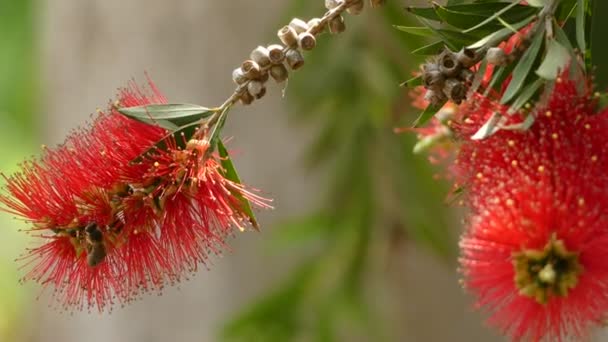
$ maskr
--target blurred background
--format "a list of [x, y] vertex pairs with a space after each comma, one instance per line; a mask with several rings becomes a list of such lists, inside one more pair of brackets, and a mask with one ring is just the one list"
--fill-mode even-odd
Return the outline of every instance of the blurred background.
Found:
[[[423, 156], [412, 155], [414, 134], [395, 135], [392, 128], [409, 125], [417, 113], [406, 90], [398, 87], [420, 63], [408, 52], [422, 43], [391, 28], [393, 24], [407, 25], [410, 20], [403, 12], [403, 1], [393, 1], [383, 10], [368, 10], [358, 17], [347, 16], [347, 32], [337, 37], [322, 36], [316, 50], [306, 55], [306, 67], [291, 77], [283, 99], [279, 86], [253, 107], [236, 107], [223, 134], [234, 137], [230, 147], [238, 152], [234, 159], [245, 182], [259, 188], [275, 200], [275, 211], [258, 213], [263, 232], [239, 234], [223, 257], [212, 259], [209, 267], [178, 287], [167, 289], [162, 296], [147, 295], [143, 300], [105, 314], [81, 312], [62, 313], [48, 307], [49, 300], [35, 284], [18, 285], [19, 267], [13, 261], [29, 243], [10, 216], [0, 212], [0, 341], [119, 341], [503, 341], [485, 326], [458, 284], [456, 243], [462, 217], [446, 206], [447, 183], [434, 176], [437, 172]], [[210, 1], [192, 0], [0, 0], [0, 170], [9, 175], [25, 157], [39, 153], [40, 144], [58, 145], [71, 128], [84, 124], [97, 107], [104, 107], [120, 87], [132, 79], [143, 81], [146, 70], [172, 102], [189, 102], [210, 106], [219, 105], [232, 91], [231, 72], [255, 46], [275, 41], [275, 31], [295, 15], [306, 19], [323, 14], [323, 0]]]

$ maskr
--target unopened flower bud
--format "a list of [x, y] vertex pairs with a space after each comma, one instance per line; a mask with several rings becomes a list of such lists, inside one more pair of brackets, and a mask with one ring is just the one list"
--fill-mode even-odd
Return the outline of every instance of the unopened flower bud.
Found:
[[456, 58], [459, 63], [465, 68], [469, 68], [476, 64], [476, 54], [474, 50], [469, 49], [465, 47], [466, 48], [463, 48], [457, 53]]
[[243, 105], [247, 105], [251, 104], [254, 100], [254, 96], [251, 95], [248, 91], [244, 91], [240, 96], [240, 100]]
[[353, 1], [349, 8], [347, 10], [348, 13], [353, 15], [357, 15], [361, 13], [364, 8], [364, 1], [362, 0], [355, 0], [357, 1]]
[[260, 76], [260, 67], [255, 61], [251, 60], [245, 60], [241, 66], [241, 68], [245, 76], [249, 79], [254, 79]]
[[289, 66], [292, 70], [296, 70], [303, 66], [304, 62], [304, 59], [302, 55], [298, 50], [292, 50], [294, 49], [287, 51], [286, 56], [286, 61]]
[[314, 35], [308, 32], [302, 32], [298, 37], [298, 44], [301, 49], [307, 51], [312, 50], [316, 45], [316, 39]]
[[443, 91], [446, 96], [450, 99], [457, 104], [460, 104], [466, 98], [466, 94], [467, 90], [466, 87], [462, 81], [455, 78], [446, 79]]
[[272, 64], [282, 64], [285, 58], [284, 47], [281, 45], [276, 44], [268, 47], [269, 55], [269, 59]]
[[370, 5], [372, 8], [376, 8], [381, 6], [385, 4], [386, 0], [370, 0]]
[[295, 29], [293, 27], [289, 26], [285, 26], [278, 31], [278, 36], [282, 43], [286, 45], [287, 46], [292, 46], [296, 45], [298, 41], [297, 38], [297, 33]]
[[261, 67], [263, 67], [269, 64], [270, 64], [269, 54], [268, 49], [262, 46], [259, 46], [251, 52], [250, 56], [251, 60], [255, 61]]
[[335, 8], [340, 5], [343, 1], [344, 0], [325, 0], [325, 7], [329, 10], [331, 10]]
[[247, 92], [256, 98], [259, 98], [264, 95], [261, 93], [265, 93], [265, 87], [263, 83], [259, 81], [250, 81], [247, 85]]
[[243, 71], [241, 68], [235, 68], [232, 74], [233, 81], [237, 84], [239, 85], [242, 84], [248, 80]]
[[506, 65], [508, 61], [508, 59], [507, 55], [503, 49], [498, 47], [492, 47], [487, 50], [486, 55], [486, 59], [489, 64], [500, 66]]
[[288, 78], [288, 71], [284, 65], [283, 64], [279, 64], [277, 65], [273, 65], [269, 71], [270, 75], [276, 82], [280, 83], [284, 81]]
[[289, 25], [289, 26], [293, 28], [297, 34], [299, 34], [308, 30], [309, 28], [308, 24], [304, 21], [300, 19], [296, 18], [295, 18], [293, 19], [292, 19]]
[[456, 59], [456, 57], [454, 53], [450, 51], [446, 50], [440, 55], [439, 62], [439, 67], [444, 76], [449, 77], [456, 77], [459, 73], [461, 69], [460, 65]]
[[338, 34], [344, 32], [346, 28], [345, 25], [344, 18], [340, 15], [341, 16], [337, 16], [330, 20], [328, 25], [329, 27], [329, 32], [332, 34]]

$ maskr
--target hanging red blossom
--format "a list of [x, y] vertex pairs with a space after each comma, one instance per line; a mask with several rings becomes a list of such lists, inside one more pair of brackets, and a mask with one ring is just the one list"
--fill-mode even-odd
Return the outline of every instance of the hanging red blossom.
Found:
[[[490, 323], [515, 340], [524, 338], [532, 340], [562, 340], [568, 337], [582, 338], [588, 334], [589, 328], [601, 322], [608, 310], [608, 189], [608, 112], [596, 113], [595, 102], [587, 82], [565, 79], [567, 73], [558, 80], [545, 104], [541, 101], [531, 114], [537, 118], [535, 124], [527, 131], [500, 131], [488, 139], [463, 142], [457, 159], [458, 181], [468, 187], [467, 203], [471, 209], [468, 228], [461, 239], [461, 264], [465, 287], [477, 297], [477, 306], [490, 313]], [[469, 111], [469, 122], [459, 127], [459, 132], [466, 140], [501, 106], [488, 99], [480, 99], [475, 106], [476, 111]], [[514, 122], [523, 120], [521, 114], [514, 114]]]
[[[116, 303], [128, 303], [144, 292], [159, 291], [167, 284], [173, 284], [206, 260], [208, 251], [219, 251], [226, 236], [232, 233], [232, 227], [243, 228], [249, 218], [243, 207], [245, 199], [258, 206], [268, 207], [267, 200], [254, 194], [242, 185], [226, 179], [217, 155], [208, 152], [209, 146], [203, 133], [202, 140], [183, 141], [186, 148], [180, 148], [164, 128], [133, 120], [122, 115], [115, 108], [167, 103], [164, 97], [150, 81], [151, 96], [147, 96], [134, 85], [121, 91], [118, 101], [112, 105], [108, 113], [99, 112], [90, 127], [74, 131], [60, 147], [45, 150], [41, 160], [23, 163], [21, 172], [6, 178], [7, 185], [0, 199], [3, 209], [20, 217], [33, 225], [31, 235], [43, 239], [43, 244], [28, 251], [22, 259], [27, 272], [23, 280], [32, 280], [54, 289], [54, 297], [65, 309], [92, 307], [102, 310]], [[153, 148], [162, 140], [164, 148]]]

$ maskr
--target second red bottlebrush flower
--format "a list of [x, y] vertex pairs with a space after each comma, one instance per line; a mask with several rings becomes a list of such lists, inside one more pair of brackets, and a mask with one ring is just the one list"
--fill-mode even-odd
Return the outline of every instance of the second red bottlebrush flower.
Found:
[[[559, 78], [545, 104], [539, 104], [532, 114], [537, 118], [532, 128], [524, 132], [502, 131], [484, 140], [464, 142], [457, 160], [459, 182], [468, 185], [468, 203], [472, 210], [468, 227], [461, 240], [461, 264], [465, 287], [477, 297], [477, 305], [491, 314], [489, 322], [515, 340], [563, 340], [569, 337], [581, 338], [587, 335], [590, 328], [605, 319], [608, 312], [608, 186], [608, 112], [596, 113], [594, 98], [586, 81]], [[460, 132], [467, 139], [500, 107], [482, 104], [469, 116], [470, 127], [462, 126]]]
[[[42, 244], [28, 251], [22, 260], [27, 271], [24, 280], [32, 280], [54, 290], [55, 300], [66, 309], [96, 308], [101, 311], [117, 303], [127, 303], [146, 291], [160, 291], [165, 285], [174, 283], [206, 261], [208, 251], [219, 251], [234, 227], [243, 228], [250, 217], [243, 206], [243, 202], [268, 208], [268, 200], [254, 194], [239, 183], [227, 179], [218, 157], [211, 152], [204, 129], [197, 133], [198, 137], [192, 140], [182, 136], [184, 148], [179, 147], [172, 135], [161, 127], [136, 121], [120, 114], [114, 106], [129, 107], [166, 103], [166, 99], [150, 81], [151, 95], [146, 95], [134, 85], [121, 91], [118, 101], [107, 114], [100, 112], [89, 128], [77, 130], [68, 137], [65, 143], [54, 149], [46, 149], [42, 160], [23, 163], [21, 172], [6, 178], [5, 192], [0, 195], [0, 209], [14, 214], [33, 225], [30, 234], [41, 239]], [[155, 149], [160, 141], [162, 146]]]

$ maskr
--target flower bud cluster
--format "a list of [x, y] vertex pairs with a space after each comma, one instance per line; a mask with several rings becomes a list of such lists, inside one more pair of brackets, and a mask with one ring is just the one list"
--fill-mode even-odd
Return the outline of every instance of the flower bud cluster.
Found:
[[[322, 18], [316, 18], [306, 21], [296, 18], [292, 19], [290, 23], [279, 30], [277, 35], [281, 43], [267, 46], [259, 46], [251, 52], [249, 59], [243, 62], [241, 66], [233, 71], [233, 80], [238, 86], [233, 98], [235, 102], [239, 100], [244, 104], [251, 104], [254, 100], [262, 98], [266, 93], [266, 83], [270, 77], [278, 83], [288, 80], [289, 72], [301, 68], [304, 64], [303, 52], [313, 50], [316, 46], [317, 36], [327, 30], [331, 34], [338, 34], [346, 30], [345, 21], [342, 15], [345, 11], [354, 15], [360, 14], [364, 7], [364, 0], [325, 0], [325, 6], [328, 11]], [[377, 7], [384, 4], [385, 0], [370, 0], [370, 7]]]
[[466, 98], [468, 90], [474, 78], [474, 74], [470, 69], [477, 61], [476, 53], [472, 50], [464, 48], [457, 52], [453, 52], [448, 49], [444, 50], [440, 55], [428, 61], [422, 66], [422, 77], [423, 83], [427, 90], [425, 99], [435, 106], [447, 100], [450, 100], [459, 105]]

